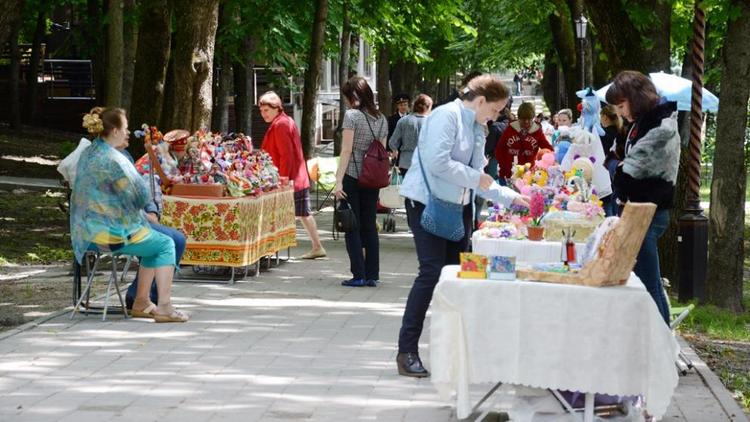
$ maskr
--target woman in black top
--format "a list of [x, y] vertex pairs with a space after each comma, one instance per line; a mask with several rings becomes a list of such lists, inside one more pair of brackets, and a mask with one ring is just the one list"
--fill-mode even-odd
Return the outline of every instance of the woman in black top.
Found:
[[657, 210], [649, 227], [637, 258], [634, 272], [641, 280], [655, 301], [659, 310], [665, 321], [669, 323], [669, 307], [663, 290], [659, 265], [657, 242], [666, 229], [669, 221], [669, 210], [672, 206], [675, 184], [679, 165], [680, 141], [677, 124], [676, 103], [663, 100], [658, 94], [651, 80], [641, 73], [632, 71], [624, 71], [617, 75], [606, 95], [607, 102], [614, 105], [619, 115], [633, 124], [628, 132], [623, 160], [615, 170], [614, 183], [619, 203], [623, 204], [628, 201], [637, 202], [650, 202], [657, 205]]

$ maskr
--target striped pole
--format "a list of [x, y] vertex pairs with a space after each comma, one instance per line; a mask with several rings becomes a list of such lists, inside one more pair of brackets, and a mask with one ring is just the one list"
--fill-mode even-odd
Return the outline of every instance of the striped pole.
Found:
[[704, 66], [705, 22], [705, 13], [701, 6], [701, 0], [695, 0], [694, 9], [692, 59], [692, 87], [689, 154], [688, 169], [688, 197], [686, 211], [691, 212], [701, 212], [699, 194], [700, 193], [701, 137], [703, 121], [702, 102], [702, 97]]
[[700, 204], [700, 195], [701, 131], [703, 122], [702, 103], [702, 94], [704, 62], [705, 27], [705, 14], [701, 6], [701, 0], [695, 0], [693, 28], [692, 65], [692, 82], [691, 119], [689, 153], [687, 167], [688, 174], [687, 201], [683, 215], [679, 218], [678, 255], [679, 271], [678, 298], [682, 302], [695, 298], [703, 300], [705, 296], [705, 285], [707, 270], [708, 242], [708, 218], [703, 214]]

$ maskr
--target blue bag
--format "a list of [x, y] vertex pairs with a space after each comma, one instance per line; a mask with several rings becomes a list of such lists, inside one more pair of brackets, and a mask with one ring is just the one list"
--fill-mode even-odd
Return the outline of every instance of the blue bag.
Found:
[[450, 241], [460, 241], [466, 234], [463, 219], [463, 205], [443, 200], [432, 195], [421, 158], [421, 154], [418, 153], [420, 167], [428, 192], [428, 200], [420, 220], [421, 227], [427, 232]]

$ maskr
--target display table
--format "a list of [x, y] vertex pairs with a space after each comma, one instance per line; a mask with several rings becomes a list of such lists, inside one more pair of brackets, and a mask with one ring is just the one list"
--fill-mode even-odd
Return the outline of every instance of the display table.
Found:
[[[529, 265], [537, 263], [561, 262], [562, 242], [558, 241], [537, 241], [497, 238], [488, 238], [481, 236], [480, 231], [475, 231], [472, 236], [472, 249], [474, 253], [490, 256], [515, 256], [517, 265]], [[585, 243], [576, 243], [576, 257], [580, 260], [585, 249]]]
[[187, 237], [186, 249], [181, 264], [196, 265], [240, 267], [251, 265], [264, 256], [271, 255], [285, 248], [296, 246], [296, 232], [293, 191], [289, 186], [270, 192], [266, 192], [259, 196], [238, 198], [230, 197], [217, 198], [164, 196], [162, 222], [166, 225], [181, 230]]
[[632, 274], [626, 285], [600, 288], [535, 282], [457, 279], [458, 266], [445, 266], [435, 290], [432, 301], [430, 360], [432, 371], [431, 380], [445, 399], [456, 393], [457, 417], [466, 418], [472, 411], [469, 384], [500, 382], [535, 387], [617, 395], [644, 395], [647, 411], [658, 419], [665, 413], [678, 380], [674, 364], [679, 349], [672, 333], [659, 314], [655, 304], [641, 282]]

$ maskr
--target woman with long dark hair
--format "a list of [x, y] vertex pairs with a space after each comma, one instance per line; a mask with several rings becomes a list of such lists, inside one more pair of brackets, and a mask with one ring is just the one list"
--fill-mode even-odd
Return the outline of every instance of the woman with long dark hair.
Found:
[[655, 203], [657, 208], [638, 255], [634, 271], [643, 283], [654, 300], [665, 322], [669, 323], [669, 307], [663, 290], [659, 264], [658, 241], [665, 231], [669, 222], [669, 210], [673, 205], [674, 189], [679, 165], [680, 141], [677, 123], [676, 103], [667, 101], [661, 98], [651, 80], [639, 72], [633, 71], [623, 71], [616, 76], [606, 94], [606, 101], [613, 105], [620, 116], [633, 123], [627, 135], [623, 161], [617, 166], [614, 178], [615, 190], [618, 202], [623, 205], [626, 201]]
[[334, 191], [336, 198], [347, 201], [356, 215], [359, 229], [345, 234], [346, 247], [350, 261], [351, 279], [343, 281], [342, 285], [350, 287], [361, 287], [365, 286], [376, 287], [379, 279], [379, 239], [376, 224], [376, 214], [379, 189], [362, 188], [357, 184], [361, 173], [364, 155], [372, 142], [380, 142], [385, 148], [388, 131], [387, 121], [375, 104], [374, 94], [365, 79], [355, 75], [343, 85], [342, 90], [350, 109], [345, 113], [343, 120], [342, 144]]

